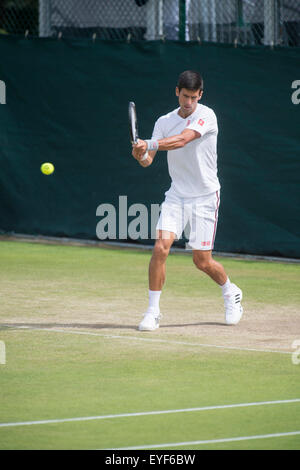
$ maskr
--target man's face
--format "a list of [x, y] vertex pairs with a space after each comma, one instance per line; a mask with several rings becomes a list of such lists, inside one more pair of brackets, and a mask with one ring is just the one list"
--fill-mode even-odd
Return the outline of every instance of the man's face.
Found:
[[195, 91], [190, 90], [183, 88], [179, 91], [178, 87], [176, 87], [176, 95], [178, 98], [180, 109], [179, 114], [184, 118], [188, 116], [194, 112], [197, 106], [198, 101], [201, 99], [203, 93], [204, 92], [199, 90]]

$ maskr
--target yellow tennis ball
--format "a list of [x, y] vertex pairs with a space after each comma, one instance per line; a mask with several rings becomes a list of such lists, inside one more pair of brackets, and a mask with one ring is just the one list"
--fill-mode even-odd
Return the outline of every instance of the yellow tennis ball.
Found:
[[53, 173], [54, 171], [54, 165], [51, 163], [43, 163], [40, 168], [42, 173], [46, 175], [49, 175]]

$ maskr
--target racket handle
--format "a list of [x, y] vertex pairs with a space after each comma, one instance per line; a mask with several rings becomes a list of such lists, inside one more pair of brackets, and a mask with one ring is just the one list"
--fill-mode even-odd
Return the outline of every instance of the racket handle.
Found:
[[143, 156], [140, 161], [142, 162], [143, 161], [147, 159], [149, 155], [147, 150], [146, 152]]

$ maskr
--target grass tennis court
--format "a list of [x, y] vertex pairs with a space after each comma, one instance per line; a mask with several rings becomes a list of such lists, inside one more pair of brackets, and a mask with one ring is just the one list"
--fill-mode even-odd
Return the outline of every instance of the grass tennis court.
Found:
[[0, 248], [1, 315], [0, 340], [5, 343], [6, 363], [0, 365], [1, 398], [0, 421], [0, 449], [110, 449], [129, 448], [190, 449], [300, 449], [300, 365], [292, 363], [293, 342], [300, 339], [300, 317], [299, 264], [294, 264], [222, 258], [222, 262], [232, 281], [238, 283], [244, 294], [244, 317], [236, 327], [224, 325], [223, 300], [219, 287], [193, 266], [191, 255], [172, 253], [167, 260], [167, 281], [161, 300], [162, 321], [160, 329], [155, 332], [138, 332], [137, 326], [147, 305], [147, 270], [151, 253], [139, 250], [111, 249], [1, 241]]

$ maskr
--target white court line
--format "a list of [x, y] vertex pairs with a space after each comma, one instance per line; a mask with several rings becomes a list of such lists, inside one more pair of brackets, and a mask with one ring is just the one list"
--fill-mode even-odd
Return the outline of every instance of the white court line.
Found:
[[7, 324], [2, 326], [8, 327], [12, 329], [18, 329], [34, 331], [43, 331], [61, 333], [83, 335], [93, 336], [107, 338], [111, 339], [134, 340], [144, 342], [148, 342], [169, 344], [189, 346], [202, 347], [233, 350], [242, 351], [260, 352], [263, 353], [292, 354], [292, 352], [266, 349], [247, 348], [231, 346], [223, 345], [217, 345], [202, 343], [196, 343], [180, 341], [168, 340], [161, 339], [157, 338], [146, 338], [142, 336], [136, 337], [137, 336], [119, 335], [112, 335], [89, 332], [83, 331], [79, 331], [51, 328], [42, 328], [25, 326], [15, 326], [12, 324]]
[[181, 447], [185, 446], [211, 444], [230, 442], [238, 441], [253, 440], [272, 438], [285, 437], [289, 436], [300, 435], [300, 431], [292, 431], [294, 432], [277, 433], [261, 435], [249, 436], [238, 437], [218, 439], [208, 440], [203, 440], [183, 442], [159, 444], [146, 445], [142, 446], [128, 447], [121, 448], [107, 449], [105, 450], [133, 450], [152, 449], [165, 448], [169, 449], [169, 447]]
[[170, 414], [189, 412], [208, 411], [213, 410], [235, 408], [248, 407], [255, 406], [272, 405], [292, 403], [300, 402], [300, 397], [295, 399], [283, 400], [244, 403], [224, 405], [219, 405], [202, 407], [178, 409], [164, 410], [129, 413], [115, 414], [94, 416], [73, 418], [31, 421], [16, 422], [4, 423], [0, 423], [0, 427], [11, 427], [31, 425], [42, 424], [55, 424], [59, 423], [97, 420], [110, 419], [134, 417], [147, 416]]

